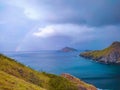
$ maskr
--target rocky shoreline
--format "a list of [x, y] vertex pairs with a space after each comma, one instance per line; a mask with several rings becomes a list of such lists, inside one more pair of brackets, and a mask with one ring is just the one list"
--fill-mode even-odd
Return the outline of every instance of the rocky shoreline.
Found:
[[76, 84], [78, 88], [78, 90], [96, 90], [98, 89], [94, 86], [90, 84], [88, 84], [73, 76], [67, 73], [65, 73], [61, 75], [63, 77]]
[[89, 51], [87, 52], [80, 53], [80, 56], [85, 58], [94, 60], [95, 61], [107, 64], [120, 64], [120, 42], [113, 42], [109, 47], [102, 50]]

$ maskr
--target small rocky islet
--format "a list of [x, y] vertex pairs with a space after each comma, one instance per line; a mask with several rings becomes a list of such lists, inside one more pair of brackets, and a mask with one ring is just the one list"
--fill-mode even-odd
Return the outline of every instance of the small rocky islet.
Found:
[[94, 60], [95, 61], [101, 62], [107, 64], [120, 64], [120, 42], [116, 41], [117, 42], [114, 42], [108, 47], [102, 50], [89, 51], [80, 53], [80, 56], [85, 58]]
[[60, 50], [62, 52], [73, 52], [77, 51], [77, 49], [69, 47], [65, 47]]

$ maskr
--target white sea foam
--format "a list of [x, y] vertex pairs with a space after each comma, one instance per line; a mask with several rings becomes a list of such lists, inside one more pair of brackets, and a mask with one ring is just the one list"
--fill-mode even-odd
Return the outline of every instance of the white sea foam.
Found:
[[97, 90], [111, 90], [109, 89], [103, 89], [97, 88]]
[[104, 90], [102, 89], [96, 88], [98, 89], [96, 90]]

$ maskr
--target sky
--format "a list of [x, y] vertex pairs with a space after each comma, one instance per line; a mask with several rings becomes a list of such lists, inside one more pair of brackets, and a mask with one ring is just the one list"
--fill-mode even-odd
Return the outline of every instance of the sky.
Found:
[[102, 49], [108, 46], [113, 42], [116, 41], [120, 41], [120, 0], [0, 0], [0, 51], [29, 51], [50, 50], [58, 50], [66, 46], [75, 48], [81, 50], [85, 50], [90, 49], [88, 50]]

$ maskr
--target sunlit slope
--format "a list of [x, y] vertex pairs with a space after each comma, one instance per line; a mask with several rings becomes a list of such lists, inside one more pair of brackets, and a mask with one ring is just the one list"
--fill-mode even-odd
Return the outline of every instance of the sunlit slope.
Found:
[[16, 77], [6, 73], [2, 71], [0, 71], [0, 90], [46, 90], [38, 86], [25, 81]]
[[[0, 90], [98, 90], [95, 87], [89, 84], [85, 83], [82, 82], [84, 81], [82, 81], [76, 82], [76, 81], [75, 77], [72, 81], [71, 78], [74, 78], [70, 76], [70, 78], [65, 77], [61, 76], [58, 76], [53, 74], [49, 74], [45, 72], [39, 72], [32, 69], [20, 63], [19, 63], [16, 61], [12, 59], [0, 54]], [[78, 81], [78, 78], [77, 80]]]
[[[66, 79], [60, 76], [57, 76], [52, 74], [48, 74], [44, 72], [38, 72], [21, 64], [12, 59], [9, 58], [3, 55], [0, 55], [0, 70], [2, 73], [5, 72], [4, 74], [6, 73], [12, 75], [13, 77], [11, 78], [16, 78], [14, 79], [18, 78], [20, 79], [17, 79], [17, 80], [21, 79], [25, 81], [29, 83], [33, 84], [46, 89], [49, 90], [77, 90], [77, 86], [73, 83]], [[0, 81], [1, 79], [3, 77], [0, 77]], [[16, 81], [18, 82], [20, 81]], [[10, 87], [9, 85], [8, 87]]]

